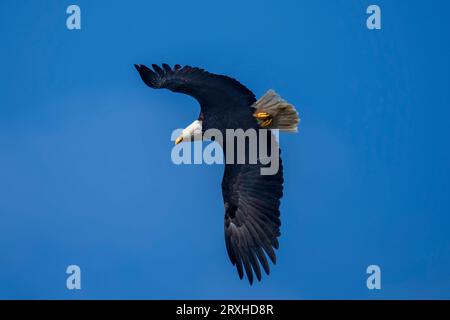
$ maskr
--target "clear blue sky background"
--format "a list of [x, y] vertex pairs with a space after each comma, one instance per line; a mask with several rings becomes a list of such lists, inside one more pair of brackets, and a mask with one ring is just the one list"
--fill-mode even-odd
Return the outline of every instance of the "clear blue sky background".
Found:
[[[0, 298], [278, 298], [297, 299], [338, 298], [450, 298], [450, 158], [450, 54], [449, 1], [366, 1], [358, 0], [265, 1], [75, 1], [82, 9], [82, 31], [68, 31], [65, 26], [67, 1], [10, 1], [0, 3]], [[134, 70], [133, 63], [188, 64], [236, 77], [260, 96], [271, 87], [297, 106], [302, 118], [299, 135], [281, 135], [285, 172], [285, 195], [282, 202], [282, 235], [278, 263], [270, 276], [252, 287], [239, 279], [226, 254], [223, 231], [223, 204], [220, 186], [222, 166], [175, 166], [170, 160], [172, 130], [189, 124], [200, 112], [196, 102], [188, 97], [146, 88]], [[374, 3], [382, 6], [382, 31], [370, 31], [365, 27], [367, 5]], [[366, 267], [372, 263], [382, 266], [382, 291], [372, 292], [366, 288]], [[76, 264], [82, 268], [82, 290], [76, 293], [65, 288], [67, 265]]]

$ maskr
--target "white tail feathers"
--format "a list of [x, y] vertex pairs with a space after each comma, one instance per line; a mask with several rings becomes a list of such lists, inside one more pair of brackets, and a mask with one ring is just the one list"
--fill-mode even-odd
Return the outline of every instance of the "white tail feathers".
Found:
[[[259, 99], [252, 107], [256, 109], [254, 115], [261, 126], [273, 129], [279, 129], [280, 131], [291, 132], [298, 132], [298, 125], [300, 121], [298, 114], [294, 106], [290, 104], [283, 99], [273, 90], [269, 90], [266, 94]], [[258, 117], [258, 114], [269, 114], [262, 117]], [[267, 119], [269, 116], [269, 122]]]

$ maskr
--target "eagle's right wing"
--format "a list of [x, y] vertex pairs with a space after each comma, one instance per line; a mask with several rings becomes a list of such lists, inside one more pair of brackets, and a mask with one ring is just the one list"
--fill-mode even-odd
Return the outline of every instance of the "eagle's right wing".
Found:
[[225, 208], [225, 219], [224, 223], [226, 248], [232, 264], [236, 266], [239, 275], [242, 280], [244, 269], [251, 285], [253, 281], [253, 271], [260, 282], [261, 278], [261, 265], [266, 273], [270, 272], [267, 256], [272, 262], [276, 264], [276, 257], [274, 249], [278, 249], [279, 245], [278, 238], [280, 234], [280, 200], [283, 195], [283, 170], [278, 144], [274, 142], [274, 138], [271, 134], [269, 137], [274, 143], [273, 157], [277, 157], [279, 164], [278, 170], [272, 175], [265, 175], [261, 173], [261, 168], [267, 166], [261, 164], [259, 160], [257, 164], [226, 164], [222, 185], [222, 190]]

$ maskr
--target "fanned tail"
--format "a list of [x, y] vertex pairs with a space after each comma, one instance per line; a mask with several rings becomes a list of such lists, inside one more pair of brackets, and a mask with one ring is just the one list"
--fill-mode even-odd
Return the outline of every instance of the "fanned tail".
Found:
[[290, 104], [283, 99], [273, 90], [270, 90], [251, 106], [257, 110], [253, 114], [262, 128], [278, 129], [285, 132], [298, 132], [298, 125], [300, 121], [298, 114], [294, 106]]

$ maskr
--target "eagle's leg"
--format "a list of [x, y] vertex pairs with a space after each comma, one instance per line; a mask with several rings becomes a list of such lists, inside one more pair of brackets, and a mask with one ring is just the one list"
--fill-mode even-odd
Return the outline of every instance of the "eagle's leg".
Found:
[[253, 115], [258, 121], [260, 125], [260, 127], [265, 128], [269, 127], [273, 122], [273, 118], [272, 115], [266, 112], [260, 111], [256, 111]]
[[264, 120], [271, 117], [271, 115], [269, 113], [265, 112], [260, 112], [258, 111], [254, 113], [254, 117], [258, 119], [259, 120]]
[[293, 132], [297, 132], [297, 128], [300, 120], [297, 112], [294, 106], [288, 103], [283, 99], [273, 90], [270, 90], [251, 106], [256, 110], [253, 114], [261, 128], [279, 129], [280, 131]]
[[270, 118], [266, 120], [259, 125], [263, 128], [270, 127], [268, 126], [272, 125], [273, 121], [273, 118]]

